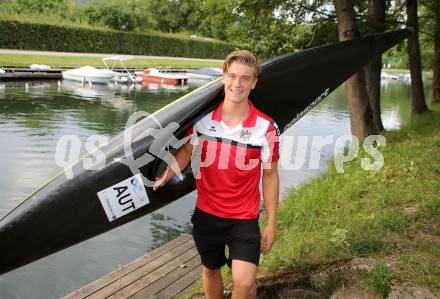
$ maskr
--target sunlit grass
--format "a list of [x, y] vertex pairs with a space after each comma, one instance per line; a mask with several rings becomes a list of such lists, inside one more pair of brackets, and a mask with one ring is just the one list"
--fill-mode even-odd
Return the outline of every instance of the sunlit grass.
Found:
[[394, 273], [385, 265], [382, 262], [378, 261], [376, 265], [370, 273], [364, 273], [364, 277], [366, 281], [368, 287], [375, 293], [382, 296], [385, 299], [391, 289], [390, 284], [391, 280], [397, 278], [397, 275]]
[[[328, 173], [292, 192], [281, 205], [279, 215], [279, 233], [278, 242], [272, 253], [264, 257], [262, 268], [265, 272], [275, 271], [305, 263], [323, 262], [332, 259], [355, 256], [370, 256], [397, 255], [405, 266], [397, 274], [412, 282], [429, 286], [440, 292], [440, 275], [431, 265], [440, 265], [439, 251], [432, 246], [422, 247], [407, 241], [418, 235], [422, 240], [435, 239], [436, 244], [440, 244], [439, 230], [440, 222], [440, 141], [440, 114], [435, 112], [414, 118], [408, 126], [397, 132], [388, 132], [384, 134], [387, 139], [387, 146], [381, 149], [385, 158], [385, 163], [382, 169], [375, 171], [366, 171], [361, 168], [359, 158], [345, 165], [343, 174], [337, 173], [334, 166], [330, 165]], [[408, 207], [416, 207], [414, 214], [405, 212]], [[379, 293], [386, 292], [383, 288], [376, 285]], [[412, 258], [408, 259], [407, 254], [411, 254]]]
[[[102, 61], [102, 57], [76, 56], [61, 56], [39, 55], [17, 54], [0, 54], [0, 67], [28, 67], [32, 64], [41, 64], [48, 65], [54, 68], [65, 67], [78, 67], [86, 65], [89, 65], [97, 67], [105, 67]], [[152, 67], [186, 67], [190, 68], [209, 67], [217, 67], [221, 68], [223, 62], [220, 60], [176, 59], [157, 58], [135, 58], [124, 62], [127, 67], [145, 68]], [[114, 67], [120, 67], [120, 64], [116, 63], [115, 62]]]

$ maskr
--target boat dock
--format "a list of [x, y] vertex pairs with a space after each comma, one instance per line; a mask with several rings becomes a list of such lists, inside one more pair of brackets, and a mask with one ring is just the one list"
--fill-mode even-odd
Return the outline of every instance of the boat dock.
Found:
[[0, 73], [0, 81], [23, 80], [62, 80], [62, 69], [39, 70], [32, 70], [28, 68], [2, 68], [6, 73]]
[[187, 294], [201, 275], [201, 264], [200, 257], [197, 252], [192, 236], [184, 234], [122, 267], [75, 291], [62, 298], [66, 299], [119, 298], [172, 298]]

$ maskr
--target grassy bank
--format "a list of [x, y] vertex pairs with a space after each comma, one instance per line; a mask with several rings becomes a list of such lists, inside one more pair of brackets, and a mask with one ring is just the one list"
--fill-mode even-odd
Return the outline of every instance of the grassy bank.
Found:
[[[432, 113], [415, 117], [402, 130], [384, 133], [388, 145], [379, 148], [384, 156], [384, 166], [378, 171], [368, 171], [361, 169], [360, 158], [369, 156], [362, 154], [357, 159], [344, 164], [344, 173], [337, 173], [331, 160], [328, 172], [290, 193], [280, 204], [278, 228], [278, 241], [270, 254], [264, 255], [260, 264], [260, 274], [271, 274], [352, 257], [368, 257], [374, 259], [377, 263], [375, 268], [361, 280], [360, 287], [384, 297], [389, 291], [391, 284], [419, 286], [425, 286], [440, 295], [440, 212], [440, 105], [436, 105]], [[229, 268], [223, 267], [227, 285], [231, 281]], [[193, 293], [197, 294], [201, 292], [200, 282]]]
[[[99, 67], [105, 67], [101, 57], [71, 56], [59, 56], [39, 55], [17, 54], [0, 54], [0, 67], [4, 66], [15, 67], [28, 67], [32, 64], [41, 64], [48, 65], [54, 68], [65, 67], [78, 67], [88, 65]], [[177, 59], [155, 58], [136, 58], [123, 63], [128, 67], [136, 67], [140, 68], [155, 67], [222, 67], [223, 61], [190, 59], [181, 60]], [[118, 68], [120, 65], [115, 64]]]
[[340, 258], [359, 256], [373, 257], [382, 265], [386, 264], [393, 265], [385, 270], [380, 267], [373, 272], [372, 277], [366, 277], [366, 285], [370, 286], [374, 291], [382, 294], [386, 293], [388, 283], [426, 286], [440, 295], [440, 214], [440, 112], [440, 106], [436, 105], [435, 112], [414, 118], [407, 126], [396, 132], [385, 132], [387, 146], [380, 149], [384, 156], [384, 165], [379, 171], [365, 171], [360, 166], [360, 158], [345, 164], [345, 173], [337, 173], [332, 163], [327, 173], [289, 194], [280, 206], [278, 243], [271, 254], [264, 256], [261, 269], [266, 273], [304, 264], [321, 263]]

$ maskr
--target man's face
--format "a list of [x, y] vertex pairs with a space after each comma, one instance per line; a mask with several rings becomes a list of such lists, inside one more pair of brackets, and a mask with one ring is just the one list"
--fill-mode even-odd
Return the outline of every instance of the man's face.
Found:
[[223, 75], [223, 79], [225, 94], [225, 99], [233, 102], [237, 104], [247, 100], [251, 90], [255, 87], [257, 80], [255, 76], [255, 69], [247, 65], [236, 62], [232, 62], [227, 71]]

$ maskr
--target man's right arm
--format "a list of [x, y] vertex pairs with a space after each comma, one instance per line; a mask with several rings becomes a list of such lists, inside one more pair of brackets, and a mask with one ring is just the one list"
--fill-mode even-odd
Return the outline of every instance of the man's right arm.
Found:
[[155, 183], [152, 190], [156, 190], [160, 187], [164, 186], [176, 173], [172, 170], [176, 166], [180, 169], [181, 172], [188, 166], [191, 160], [193, 145], [189, 142], [185, 143], [177, 152], [175, 156], [175, 162], [177, 165], [168, 165], [166, 169], [162, 175], [156, 178]]

